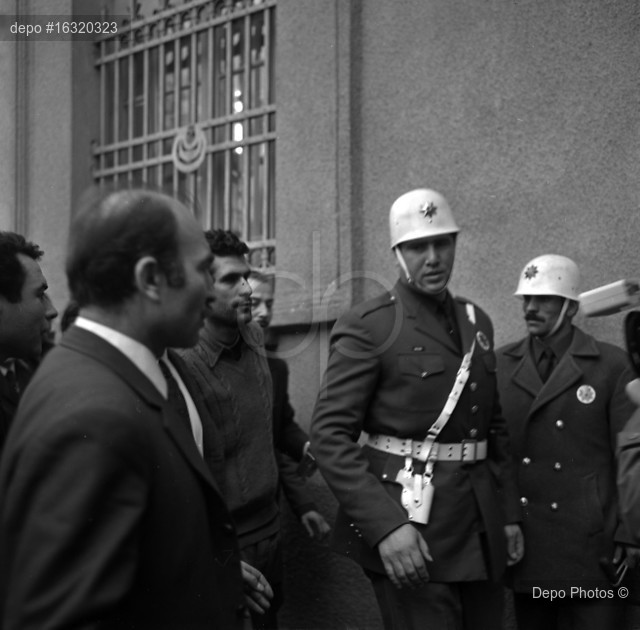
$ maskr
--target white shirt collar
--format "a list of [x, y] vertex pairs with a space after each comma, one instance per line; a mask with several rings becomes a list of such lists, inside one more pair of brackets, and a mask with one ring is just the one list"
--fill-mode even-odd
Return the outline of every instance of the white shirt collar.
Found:
[[80, 316], [74, 321], [75, 325], [98, 336], [113, 346], [125, 355], [142, 373], [148, 377], [163, 397], [167, 398], [167, 387], [166, 382], [158, 365], [158, 361], [149, 348], [130, 337], [109, 327], [86, 318]]

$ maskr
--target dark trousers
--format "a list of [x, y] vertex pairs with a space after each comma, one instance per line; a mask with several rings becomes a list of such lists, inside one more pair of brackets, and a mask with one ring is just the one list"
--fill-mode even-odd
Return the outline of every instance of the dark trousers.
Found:
[[263, 615], [251, 612], [252, 623], [254, 630], [274, 630], [278, 629], [277, 613], [283, 602], [282, 579], [283, 563], [279, 533], [256, 543], [245, 546], [241, 549], [241, 556], [243, 560], [261, 572], [270, 584], [274, 593], [269, 610]]
[[502, 626], [504, 603], [503, 584], [486, 581], [449, 583], [440, 583], [432, 582], [416, 589], [396, 589], [386, 576], [366, 571], [371, 582], [382, 614], [385, 630], [499, 630]]
[[623, 626], [626, 614], [625, 605], [619, 601], [608, 602], [600, 600], [567, 600], [549, 602], [541, 599], [534, 599], [530, 594], [514, 593], [514, 604], [518, 630], [620, 630]]

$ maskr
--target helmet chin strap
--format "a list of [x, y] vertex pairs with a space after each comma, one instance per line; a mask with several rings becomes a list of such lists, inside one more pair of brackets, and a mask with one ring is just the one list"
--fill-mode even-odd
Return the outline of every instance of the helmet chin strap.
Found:
[[413, 278], [412, 278], [400, 249], [398, 246], [394, 247], [394, 252], [400, 266], [406, 277], [408, 284], [413, 284]]
[[568, 298], [565, 298], [559, 315], [553, 327], [550, 332], [546, 335], [539, 338], [546, 339], [551, 337], [561, 326], [563, 324], [570, 301]]
[[[403, 256], [398, 245], [393, 250], [400, 266], [405, 275], [408, 285], [416, 285], [409, 271]], [[424, 292], [430, 295], [439, 295], [443, 294], [446, 290], [448, 286], [450, 278], [449, 276], [445, 285], [442, 290], [438, 294], [433, 294]]]

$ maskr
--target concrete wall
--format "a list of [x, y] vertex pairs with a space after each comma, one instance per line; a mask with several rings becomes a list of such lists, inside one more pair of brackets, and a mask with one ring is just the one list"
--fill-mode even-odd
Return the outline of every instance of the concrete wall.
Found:
[[[299, 305], [339, 287], [340, 300], [324, 313], [329, 324], [348, 305], [376, 293], [398, 277], [388, 246], [387, 210], [395, 198], [411, 188], [429, 186], [446, 195], [461, 226], [452, 290], [478, 302], [493, 317], [498, 345], [524, 335], [519, 301], [512, 296], [520, 271], [528, 260], [544, 252], [570, 255], [582, 269], [584, 290], [621, 278], [640, 276], [637, 248], [640, 198], [640, 82], [640, 6], [633, 0], [517, 1], [425, 0], [280, 0], [278, 6], [278, 272], [300, 274], [307, 282], [297, 296]], [[291, 601], [285, 611], [295, 627], [378, 627], [375, 616], [364, 617], [374, 605], [367, 585], [336, 556], [321, 556], [296, 542], [292, 583], [304, 591], [312, 587], [317, 601], [305, 601], [304, 610]], [[291, 358], [291, 396], [302, 425], [308, 422], [326, 356], [326, 336], [317, 335], [317, 345]], [[311, 309], [297, 308], [290, 291], [279, 315], [283, 346], [293, 348], [310, 329], [285, 326], [303, 322]], [[622, 315], [596, 320], [577, 319], [577, 323], [600, 338], [622, 345]], [[333, 501], [319, 478], [312, 479], [312, 489], [329, 511]], [[304, 578], [309, 566], [322, 577], [323, 587]], [[331, 608], [323, 608], [327, 592], [331, 590]]]

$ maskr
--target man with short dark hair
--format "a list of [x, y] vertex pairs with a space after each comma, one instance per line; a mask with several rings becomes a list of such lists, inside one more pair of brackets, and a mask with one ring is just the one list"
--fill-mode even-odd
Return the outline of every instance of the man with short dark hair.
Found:
[[43, 348], [43, 343], [51, 330], [51, 323], [58, 314], [46, 292], [48, 287], [39, 264], [43, 251], [34, 243], [27, 241], [22, 235], [11, 232], [0, 232], [0, 450], [4, 443], [21, 394], [31, 375], [29, 364], [39, 361]]
[[[72, 295], [79, 304], [80, 315], [58, 345], [44, 359], [21, 402], [0, 467], [0, 609], [3, 630], [61, 628], [203, 630], [244, 627], [244, 599], [239, 556], [233, 522], [193, 438], [193, 402], [176, 366], [164, 365], [166, 347], [185, 347], [196, 343], [209, 300], [211, 256], [199, 226], [185, 206], [166, 195], [140, 190], [102, 192], [84, 205], [72, 220], [66, 270]], [[261, 610], [268, 606], [269, 588], [255, 571], [253, 583], [246, 579], [251, 601]]]
[[278, 503], [278, 472], [273, 445], [272, 418], [272, 383], [265, 355], [262, 331], [252, 320], [249, 278], [250, 268], [245, 255], [249, 252], [246, 244], [230, 231], [214, 230], [205, 233], [213, 259], [211, 270], [213, 280], [212, 301], [196, 347], [180, 352], [198, 385], [199, 394], [204, 398], [211, 422], [203, 424], [204, 458], [221, 488], [237, 527], [242, 558], [262, 572], [273, 587], [275, 596], [268, 614], [252, 614], [254, 628], [275, 628], [277, 624], [276, 612], [281, 601], [282, 564], [280, 542], [280, 519]]

